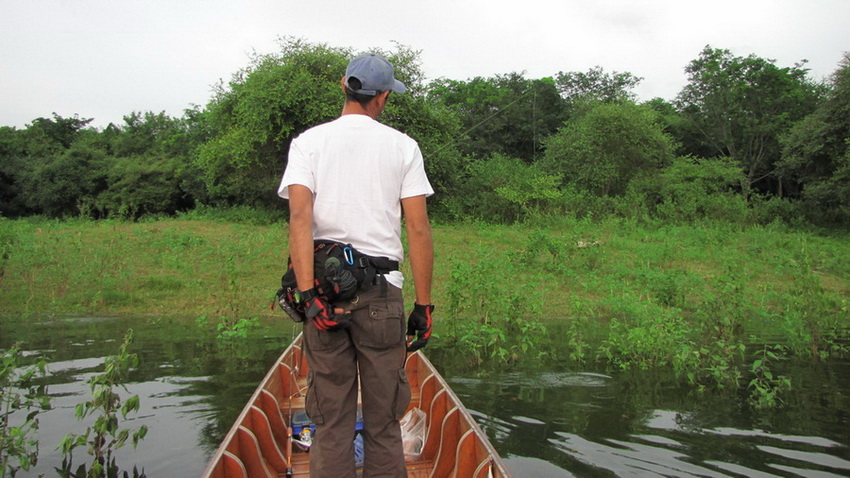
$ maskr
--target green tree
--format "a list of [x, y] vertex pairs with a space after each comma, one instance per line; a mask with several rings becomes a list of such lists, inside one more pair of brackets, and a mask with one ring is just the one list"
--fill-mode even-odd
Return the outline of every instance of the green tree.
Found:
[[565, 181], [600, 196], [619, 195], [624, 192], [630, 180], [639, 174], [659, 170], [672, 161], [674, 146], [671, 137], [664, 133], [655, 113], [652, 109], [629, 102], [597, 104], [582, 115], [568, 122], [554, 135], [546, 141], [546, 150], [542, 163], [548, 172], [563, 175]]
[[196, 148], [201, 145], [205, 135], [195, 129], [204, 127], [197, 120], [198, 110], [188, 110], [183, 119], [172, 118], [162, 113], [132, 113], [124, 118], [125, 125], [119, 126], [111, 124], [101, 133], [101, 140], [112, 155], [107, 161], [105, 179], [107, 186], [88, 206], [99, 216], [112, 216], [135, 218], [145, 214], [170, 213], [190, 208], [195, 202], [191, 192], [199, 189], [193, 186], [197, 175], [192, 162]]
[[799, 190], [812, 211], [828, 211], [832, 214], [839, 213], [844, 207], [844, 214], [850, 214], [850, 144], [850, 53], [845, 53], [837, 71], [832, 75], [828, 91], [823, 102], [819, 105], [816, 111], [795, 125], [783, 139], [783, 150], [782, 159], [778, 167], [778, 176], [795, 189]]
[[36, 156], [53, 153], [69, 149], [80, 136], [86, 132], [88, 124], [94, 119], [79, 118], [78, 114], [71, 118], [64, 118], [53, 112], [53, 119], [41, 117], [35, 119], [27, 127], [24, 134], [25, 150], [29, 156]]
[[467, 163], [460, 174], [459, 189], [464, 194], [456, 194], [448, 199], [449, 210], [454, 213], [454, 218], [465, 218], [474, 217], [487, 222], [500, 223], [511, 223], [520, 221], [532, 214], [539, 214], [554, 211], [558, 206], [562, 194], [559, 188], [562, 179], [560, 175], [548, 173], [537, 164], [528, 164], [518, 159], [496, 154], [489, 158], [473, 160]]
[[641, 104], [653, 109], [656, 113], [665, 133], [669, 134], [675, 140], [677, 156], [689, 156], [701, 158], [709, 158], [717, 156], [716, 150], [707, 142], [705, 137], [692, 121], [688, 120], [683, 113], [679, 111], [673, 103], [661, 98], [654, 98]]
[[97, 195], [91, 202], [83, 204], [83, 208], [90, 208], [90, 212], [101, 217], [113, 217], [136, 219], [144, 215], [155, 214], [172, 214], [177, 211], [188, 209], [192, 202], [187, 193], [181, 189], [181, 165], [173, 158], [144, 155], [119, 158], [112, 158], [104, 178], [109, 186]]
[[34, 212], [56, 217], [75, 216], [79, 214], [81, 206], [92, 203], [99, 193], [106, 188], [106, 175], [107, 153], [91, 143], [97, 139], [97, 133], [90, 130], [75, 141], [67, 150], [63, 150], [44, 156], [27, 156], [20, 178], [21, 194], [28, 209]]
[[526, 79], [522, 73], [512, 73], [489, 78], [477, 77], [467, 81], [440, 79], [429, 84], [429, 98], [455, 111], [460, 119], [463, 131], [456, 139], [461, 153], [479, 158], [485, 158], [497, 153], [531, 162], [542, 152], [542, 142], [560, 126], [565, 118], [565, 105], [556, 88], [552, 78]]
[[87, 126], [91, 119], [65, 118], [54, 114], [53, 119], [38, 118], [15, 136], [7, 180], [14, 188], [18, 195], [6, 201], [16, 201], [15, 206], [20, 212], [43, 214], [54, 216], [77, 215], [80, 203], [90, 200], [103, 188], [103, 161], [106, 156], [103, 145], [99, 144], [97, 131]]
[[[284, 207], [274, 194], [285, 166], [290, 141], [307, 128], [337, 118], [344, 100], [340, 82], [349, 61], [354, 54], [351, 50], [292, 39], [282, 39], [279, 53], [255, 56], [250, 66], [236, 74], [227, 87], [221, 86], [207, 109], [205, 124], [209, 129], [210, 140], [200, 147], [195, 164], [201, 172], [211, 201], [220, 203]], [[384, 113], [379, 120], [408, 134], [420, 143], [425, 157], [425, 167], [438, 193], [451, 189], [461, 159], [451, 142], [459, 125], [451, 111], [426, 99], [418, 51], [398, 45], [394, 52], [371, 50], [383, 54], [395, 67], [395, 76], [409, 88], [405, 94], [392, 96]]]
[[570, 103], [583, 102], [614, 102], [633, 101], [637, 98], [632, 90], [644, 79], [627, 72], [618, 72], [608, 73], [599, 65], [585, 72], [559, 72], [556, 76], [556, 83], [558, 90]]
[[777, 193], [776, 176], [776, 165], [780, 155], [779, 137], [794, 123], [813, 111], [818, 101], [818, 89], [807, 77], [807, 70], [802, 65], [786, 68], [777, 67], [774, 61], [751, 55], [747, 57], [734, 56], [729, 50], [717, 49], [706, 46], [697, 58], [685, 68], [690, 80], [677, 97], [678, 108], [714, 149], [715, 155], [732, 157], [745, 172], [747, 179], [747, 191], [756, 184], [770, 179], [773, 183], [762, 185], [762, 189]]
[[20, 139], [22, 135], [21, 132], [12, 127], [0, 127], [0, 216], [15, 217], [27, 213], [21, 194], [20, 185], [21, 165], [23, 156], [23, 150]]
[[329, 120], [339, 113], [341, 103], [340, 80], [346, 68], [350, 50], [311, 44], [296, 39], [281, 39], [281, 52], [254, 56], [249, 66], [236, 73], [228, 85], [220, 85], [214, 98], [207, 107], [211, 137], [199, 150], [196, 161], [212, 201], [227, 204], [273, 205], [276, 186], [284, 167], [290, 141], [294, 136], [311, 126]]
[[718, 158], [704, 159], [686, 156], [675, 158], [672, 163], [654, 174], [638, 177], [629, 184], [629, 192], [642, 199], [653, 216], [668, 220], [689, 222], [708, 218], [736, 222], [743, 219], [747, 211], [746, 204], [740, 194], [741, 185], [746, 179], [738, 165], [728, 158]]

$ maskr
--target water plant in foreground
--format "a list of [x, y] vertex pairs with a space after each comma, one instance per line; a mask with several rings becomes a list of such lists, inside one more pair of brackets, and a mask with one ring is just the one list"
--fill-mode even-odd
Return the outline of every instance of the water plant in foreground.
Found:
[[[35, 385], [35, 379], [46, 376], [46, 362], [42, 360], [36, 364], [25, 368], [21, 367], [22, 352], [18, 346], [13, 346], [10, 350], [0, 351], [0, 478], [14, 477], [19, 470], [27, 471], [38, 462], [38, 441], [31, 436], [39, 427], [38, 414], [51, 408], [45, 385]], [[21, 420], [15, 421], [14, 412], [26, 412], [26, 416]]]
[[[126, 419], [128, 414], [139, 410], [140, 402], [138, 395], [134, 395], [124, 400], [115, 390], [117, 386], [126, 389], [124, 385], [130, 370], [138, 365], [138, 355], [127, 352], [133, 337], [132, 329], [126, 333], [118, 355], [106, 358], [104, 372], [94, 376], [89, 380], [92, 395], [91, 400], [78, 404], [76, 408], [76, 417], [81, 420], [99, 412], [92, 426], [88, 426], [84, 435], [69, 434], [60, 442], [59, 447], [64, 456], [62, 467], [56, 469], [57, 473], [64, 478], [109, 478], [121, 476], [128, 477], [128, 471], [121, 472], [115, 460], [114, 451], [124, 446], [129, 438], [135, 448], [147, 433], [147, 427], [143, 425], [134, 431], [119, 426], [119, 412], [122, 419]], [[93, 458], [89, 468], [84, 464], [73, 470], [73, 452], [76, 447], [89, 446], [87, 453]], [[145, 477], [144, 471], [139, 472], [134, 466], [133, 477]]]
[[756, 354], [757, 358], [752, 362], [751, 371], [754, 376], [750, 381], [748, 385], [749, 392], [748, 401], [752, 406], [758, 409], [765, 408], [772, 408], [783, 404], [782, 394], [791, 389], [791, 380], [783, 375], [776, 375], [770, 370], [770, 366], [782, 359], [787, 354], [787, 347], [780, 344], [764, 345]]

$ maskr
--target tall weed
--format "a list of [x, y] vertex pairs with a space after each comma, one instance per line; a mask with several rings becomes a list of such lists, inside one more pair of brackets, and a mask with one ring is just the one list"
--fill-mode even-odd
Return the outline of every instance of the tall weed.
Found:
[[632, 368], [647, 369], [672, 362], [675, 368], [684, 368], [680, 361], [688, 356], [694, 345], [688, 334], [688, 327], [680, 312], [675, 309], [662, 307], [653, 303], [629, 295], [625, 295], [607, 300], [611, 314], [608, 336], [599, 348], [600, 355], [623, 371]]
[[450, 260], [451, 280], [447, 289], [447, 313], [450, 317], [447, 339], [457, 344], [457, 349], [468, 352], [470, 362], [493, 360], [504, 363], [517, 361], [521, 358], [539, 358], [545, 353], [539, 346], [547, 331], [540, 318], [541, 291], [521, 284], [519, 272], [512, 262], [503, 257], [485, 252], [462, 260], [454, 259]]

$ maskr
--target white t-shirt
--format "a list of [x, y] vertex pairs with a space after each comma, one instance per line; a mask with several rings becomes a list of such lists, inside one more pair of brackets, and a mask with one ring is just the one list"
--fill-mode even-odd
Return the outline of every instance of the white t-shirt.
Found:
[[[279, 196], [288, 200], [288, 186], [294, 184], [306, 186], [313, 192], [313, 237], [317, 240], [330, 240], [350, 244], [362, 253], [372, 256], [381, 256], [402, 262], [404, 253], [401, 238], [401, 199], [422, 195], [429, 196], [434, 193], [425, 173], [422, 155], [416, 141], [404, 134], [365, 115], [349, 114], [307, 130], [291, 142], [287, 166], [278, 191]], [[388, 274], [388, 281], [401, 288], [402, 279], [400, 271]]]

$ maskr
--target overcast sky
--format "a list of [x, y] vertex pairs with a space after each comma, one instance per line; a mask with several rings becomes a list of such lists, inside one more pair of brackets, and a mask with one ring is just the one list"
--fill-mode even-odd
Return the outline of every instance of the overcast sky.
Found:
[[561, 71], [585, 71], [599, 64], [607, 71], [630, 72], [644, 79], [637, 90], [642, 101], [656, 97], [673, 99], [686, 82], [684, 68], [708, 44], [744, 56], [751, 54], [775, 60], [783, 68], [807, 58], [813, 77], [824, 78], [836, 69], [844, 51], [850, 51], [850, 0], [717, 0], [709, 3], [686, 0], [453, 0], [449, 1], [307, 0], [0, 0], [0, 126], [23, 127], [37, 117], [81, 115], [100, 128], [134, 111], [153, 111], [181, 117], [184, 109], [209, 102], [212, 86], [248, 65], [250, 52], [271, 53], [277, 50], [279, 36], [293, 36], [338, 47], [394, 49], [394, 41], [421, 51], [422, 66], [429, 80], [441, 77], [460, 79], [523, 71], [528, 79], [551, 76]]

